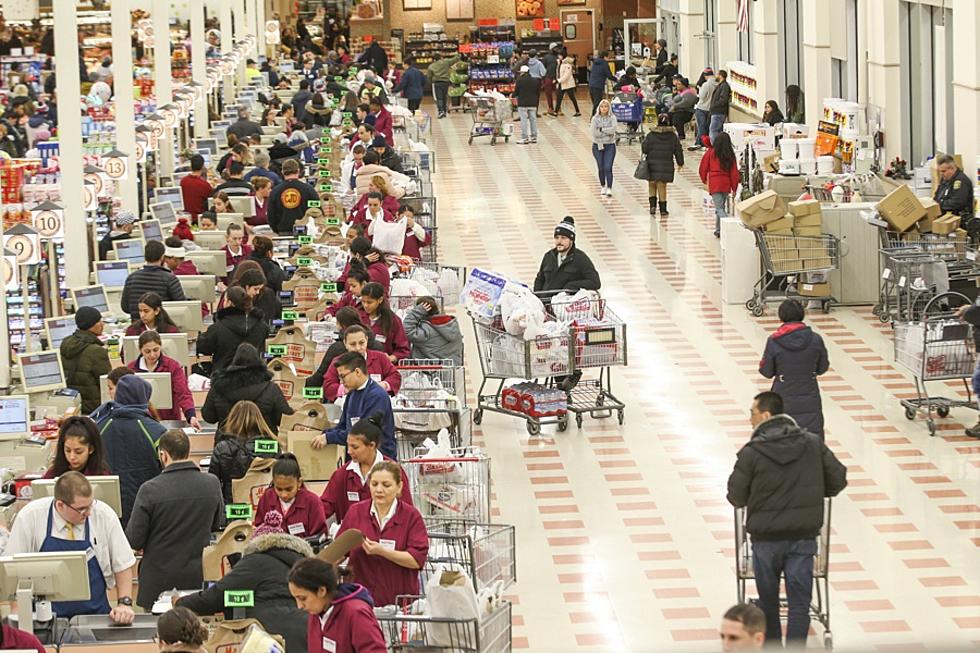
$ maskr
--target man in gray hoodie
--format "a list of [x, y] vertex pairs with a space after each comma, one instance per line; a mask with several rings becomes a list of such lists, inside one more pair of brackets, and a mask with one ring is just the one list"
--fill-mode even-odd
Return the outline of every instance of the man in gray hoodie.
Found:
[[698, 88], [698, 101], [695, 106], [696, 135], [694, 144], [688, 150], [693, 151], [698, 150], [703, 148], [702, 137], [708, 135], [709, 125], [710, 108], [712, 95], [718, 83], [715, 77], [712, 67], [708, 66], [704, 70], [702, 74], [702, 80]]
[[451, 315], [440, 314], [436, 300], [431, 297], [422, 297], [417, 300], [416, 304], [406, 315], [403, 322], [406, 334], [412, 346], [412, 359], [428, 359], [451, 360], [458, 366], [463, 365], [463, 338], [457, 319]]

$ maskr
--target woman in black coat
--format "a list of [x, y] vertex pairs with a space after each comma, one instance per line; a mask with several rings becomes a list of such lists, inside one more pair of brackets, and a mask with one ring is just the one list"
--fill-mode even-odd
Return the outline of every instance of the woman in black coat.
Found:
[[307, 614], [297, 609], [295, 601], [289, 591], [287, 577], [290, 570], [297, 561], [314, 555], [310, 545], [300, 538], [284, 533], [271, 533], [257, 536], [245, 546], [242, 557], [229, 573], [206, 590], [179, 599], [176, 605], [189, 609], [199, 615], [212, 615], [224, 610], [226, 619], [232, 619], [231, 609], [225, 610], [224, 591], [254, 591], [254, 607], [245, 608], [245, 617], [257, 619], [268, 633], [284, 636], [287, 653], [307, 653]]
[[202, 415], [208, 423], [219, 424], [223, 423], [237, 402], [245, 400], [253, 402], [258, 408], [273, 434], [278, 433], [282, 415], [291, 415], [294, 411], [285, 398], [279, 386], [271, 381], [273, 375], [254, 346], [246, 342], [239, 345], [231, 364], [212, 375], [211, 387], [202, 409]]
[[225, 297], [227, 305], [216, 313], [214, 323], [197, 340], [197, 354], [212, 356], [212, 375], [222, 370], [230, 365], [241, 343], [246, 342], [255, 347], [260, 353], [265, 351], [265, 341], [269, 334], [269, 329], [261, 310], [253, 308], [251, 299], [244, 288], [237, 285], [228, 289]]
[[820, 393], [817, 377], [827, 372], [829, 365], [828, 354], [822, 338], [803, 323], [804, 315], [803, 305], [795, 299], [788, 299], [780, 305], [778, 313], [783, 325], [768, 339], [759, 370], [764, 377], [773, 379], [772, 390], [782, 396], [785, 413], [795, 419], [799, 426], [824, 438], [824, 423]]
[[649, 213], [656, 216], [656, 203], [659, 202], [659, 207], [662, 218], [668, 216], [667, 201], [667, 185], [674, 181], [675, 161], [678, 168], [684, 165], [683, 149], [672, 125], [672, 119], [668, 113], [658, 115], [658, 126], [649, 132], [642, 143], [642, 151], [646, 158], [648, 173]]

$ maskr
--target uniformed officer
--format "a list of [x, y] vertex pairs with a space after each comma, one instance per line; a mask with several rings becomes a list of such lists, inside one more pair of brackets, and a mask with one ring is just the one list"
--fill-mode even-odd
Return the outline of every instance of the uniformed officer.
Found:
[[941, 155], [936, 160], [941, 179], [934, 198], [944, 213], [951, 213], [965, 217], [972, 217], [974, 213], [974, 193], [972, 181], [961, 169], [957, 167], [953, 158], [948, 155]]

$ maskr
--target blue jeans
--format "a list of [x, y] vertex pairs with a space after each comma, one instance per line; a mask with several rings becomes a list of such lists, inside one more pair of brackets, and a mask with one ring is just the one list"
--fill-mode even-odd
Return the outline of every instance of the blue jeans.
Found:
[[518, 107], [518, 113], [521, 125], [521, 135], [523, 140], [537, 139], [536, 112], [536, 107]]
[[592, 149], [593, 155], [596, 160], [600, 185], [611, 189], [613, 184], [613, 166], [616, 153], [616, 144], [606, 144], [600, 150], [598, 145], [593, 142]]
[[695, 145], [702, 146], [701, 139], [703, 136], [708, 135], [709, 115], [708, 110], [695, 109], [696, 133], [696, 140]]
[[810, 623], [809, 609], [811, 604], [814, 560], [817, 550], [816, 539], [769, 541], [752, 541], [753, 569], [759, 597], [758, 604], [766, 616], [766, 644], [780, 646], [782, 641], [779, 600], [780, 576], [784, 574], [788, 604], [787, 644], [805, 645]]
[[723, 132], [723, 126], [726, 120], [726, 116], [723, 114], [710, 114], [709, 133], [710, 139], [712, 144], [719, 133]]
[[728, 193], [719, 193], [712, 193], [711, 196], [715, 209], [715, 214], [716, 218], [715, 225], [715, 232], [720, 233], [720, 219], [723, 217], [728, 217], [727, 210], [727, 203]]
[[978, 402], [978, 405], [980, 405], [980, 357], [978, 357], [972, 381], [972, 385], [974, 396]]

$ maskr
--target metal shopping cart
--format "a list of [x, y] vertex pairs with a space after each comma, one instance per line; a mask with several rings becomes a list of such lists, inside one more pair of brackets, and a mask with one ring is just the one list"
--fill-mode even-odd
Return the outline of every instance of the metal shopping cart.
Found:
[[[447, 265], [422, 261], [417, 261], [412, 263], [411, 267], [396, 278], [410, 279], [419, 283], [426, 289], [427, 294], [437, 301], [438, 307], [441, 312], [446, 306], [452, 306], [458, 303], [460, 293], [466, 280], [466, 267]], [[414, 306], [419, 296], [399, 293], [399, 284], [394, 282], [389, 302], [394, 311], [403, 312]], [[410, 289], [402, 289], [403, 293]]]
[[613, 98], [611, 105], [612, 112], [618, 121], [616, 139], [617, 145], [623, 139], [628, 143], [632, 143], [643, 138], [642, 124], [644, 115], [644, 106], [642, 97], [637, 93], [618, 92]]
[[[823, 640], [825, 649], [829, 650], [833, 649], [833, 637], [830, 625], [830, 608], [828, 575], [830, 546], [831, 498], [826, 498], [824, 502], [824, 514], [823, 523], [817, 541], [817, 552], [814, 560], [813, 583], [813, 597], [811, 601], [810, 612], [811, 617], [819, 622], [824, 628]], [[752, 560], [752, 546], [746, 530], [746, 521], [747, 513], [745, 508], [735, 508], [735, 537], [737, 592], [739, 604], [753, 599], [747, 599], [748, 581], [754, 581], [754, 570]], [[784, 616], [787, 606], [785, 600], [781, 600], [780, 610]]]
[[448, 431], [454, 448], [469, 446], [471, 441], [470, 416], [466, 405], [465, 368], [454, 364], [452, 360], [404, 359], [397, 364], [402, 378], [402, 386], [392, 402], [399, 459], [403, 460], [412, 458], [417, 449], [426, 438], [436, 439], [439, 431], [444, 428]]
[[839, 239], [835, 236], [826, 234], [818, 236], [791, 236], [771, 234], [756, 229], [755, 234], [764, 269], [753, 290], [753, 295], [744, 305], [756, 318], [763, 315], [767, 304], [781, 302], [786, 299], [803, 297], [808, 300], [820, 300], [824, 312], [829, 312], [832, 303], [837, 301], [833, 296], [816, 298], [803, 295], [801, 286], [811, 283], [802, 276], [817, 273], [826, 273], [839, 268]]
[[516, 527], [508, 525], [476, 524], [467, 522], [446, 521], [427, 527], [430, 545], [423, 576], [432, 574], [438, 565], [447, 565], [451, 568], [463, 570], [473, 582], [474, 588], [477, 592], [496, 583], [501, 583], [501, 589], [505, 589], [516, 581]]
[[460, 521], [472, 524], [486, 524], [490, 522], [490, 458], [478, 448], [472, 447], [451, 448], [448, 456], [436, 457], [427, 457], [423, 454], [404, 461], [402, 465], [408, 477], [414, 502], [429, 528], [445, 521]]
[[[425, 652], [440, 651], [455, 653], [510, 653], [512, 646], [511, 603], [502, 600], [495, 610], [481, 619], [463, 619], [443, 618], [414, 614], [377, 614], [389, 652], [396, 653], [411, 651]], [[408, 606], [417, 604], [421, 596], [399, 597], [399, 605]]]
[[[948, 292], [934, 296], [923, 308], [921, 321], [899, 322], [894, 323], [894, 337], [895, 361], [913, 374], [916, 387], [916, 398], [901, 400], [907, 419], [912, 420], [920, 413], [926, 417], [929, 434], [935, 436], [936, 425], [932, 417], [933, 411], [941, 418], [948, 417], [951, 408], [958, 407], [977, 409], [977, 405], [972, 396], [969, 380], [973, 375], [976, 355], [973, 337], [973, 327], [957, 317], [955, 307], [971, 303], [969, 298], [957, 292]], [[929, 395], [926, 391], [926, 381], [962, 379], [967, 396], [965, 400]]]
[[504, 121], [510, 118], [512, 113], [512, 105], [509, 99], [477, 96], [471, 99], [474, 108], [473, 117], [473, 123], [469, 137], [470, 146], [475, 138], [489, 135], [491, 146], [495, 144], [498, 137], [504, 138], [505, 142], [509, 142], [510, 134], [505, 131]]

